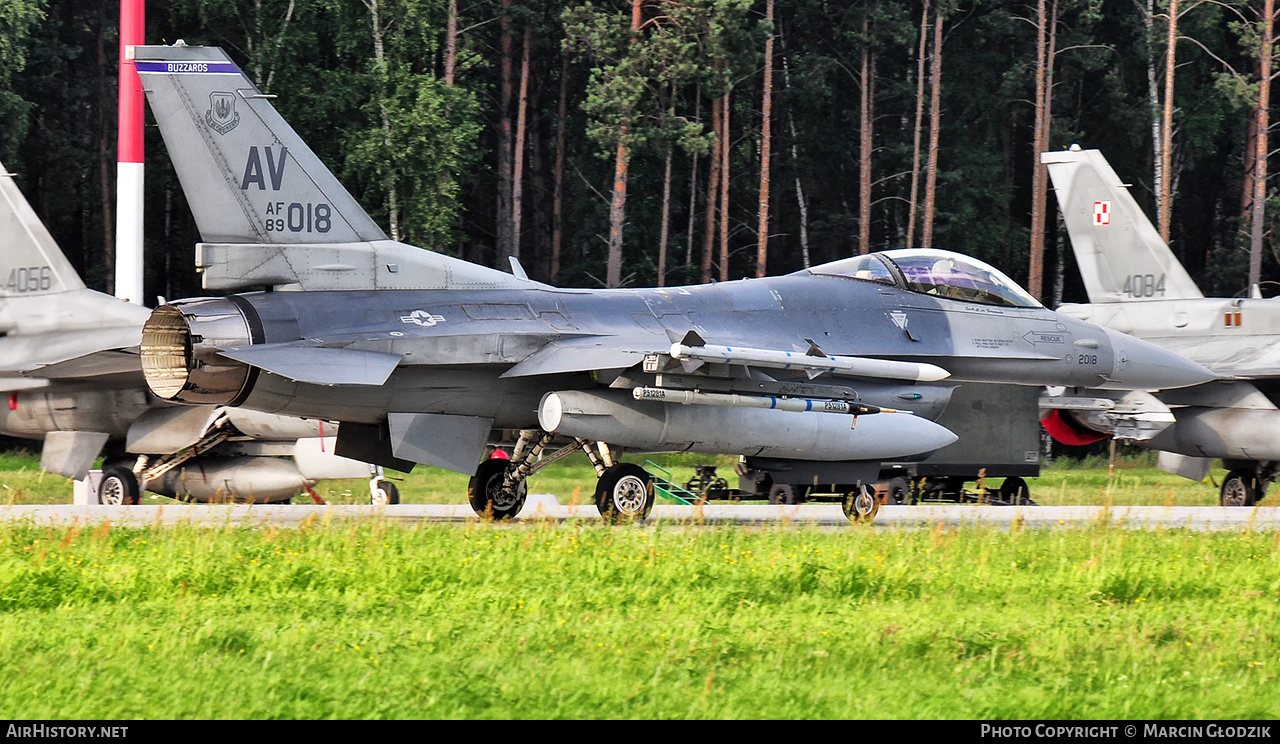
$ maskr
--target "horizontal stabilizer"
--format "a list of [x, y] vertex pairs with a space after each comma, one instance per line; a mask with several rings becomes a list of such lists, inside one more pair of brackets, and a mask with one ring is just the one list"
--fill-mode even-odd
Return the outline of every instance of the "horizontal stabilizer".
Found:
[[138, 353], [120, 350], [109, 350], [97, 352], [66, 361], [44, 366], [31, 373], [33, 376], [49, 379], [67, 380], [71, 379], [100, 378], [111, 375], [128, 374], [141, 374], [140, 358]]
[[[4, 359], [0, 360], [0, 372], [25, 372], [39, 374], [41, 369], [84, 358], [102, 351], [126, 349], [138, 346], [141, 340], [141, 325], [134, 327], [123, 327], [89, 330], [80, 330], [27, 336], [13, 335], [4, 338]], [[141, 370], [137, 355], [133, 357], [132, 370]], [[67, 367], [67, 372], [50, 374], [57, 377], [74, 376]], [[86, 361], [92, 368], [93, 361]], [[121, 366], [113, 363], [112, 367]]]
[[222, 349], [219, 354], [295, 381], [320, 385], [383, 385], [402, 359], [399, 355], [352, 349], [341, 349], [279, 345], [256, 345]]

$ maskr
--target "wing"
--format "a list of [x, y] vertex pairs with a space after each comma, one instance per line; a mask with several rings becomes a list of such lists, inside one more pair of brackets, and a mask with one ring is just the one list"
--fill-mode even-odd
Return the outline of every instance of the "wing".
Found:
[[400, 355], [353, 349], [282, 345], [256, 345], [220, 349], [221, 355], [296, 381], [321, 385], [359, 385], [378, 386], [385, 382], [402, 359]]

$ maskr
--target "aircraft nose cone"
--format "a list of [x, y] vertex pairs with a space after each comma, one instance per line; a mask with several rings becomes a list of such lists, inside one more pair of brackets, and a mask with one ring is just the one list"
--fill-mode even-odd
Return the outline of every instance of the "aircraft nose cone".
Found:
[[1199, 364], [1179, 354], [1138, 338], [1110, 329], [1105, 329], [1115, 355], [1114, 367], [1110, 382], [1103, 388], [1135, 390], [1155, 390], [1187, 387], [1202, 384], [1218, 378], [1217, 374]]

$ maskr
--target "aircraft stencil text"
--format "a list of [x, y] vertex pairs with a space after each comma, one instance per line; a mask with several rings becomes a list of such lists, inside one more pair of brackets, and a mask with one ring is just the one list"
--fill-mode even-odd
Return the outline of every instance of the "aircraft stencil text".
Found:
[[1138, 298], [1164, 296], [1165, 292], [1165, 276], [1162, 272], [1158, 277], [1153, 274], [1136, 274], [1125, 277], [1125, 283], [1122, 289], [1124, 295]]
[[251, 184], [257, 186], [258, 190], [266, 190], [266, 177], [270, 178], [272, 191], [277, 191], [281, 189], [288, 152], [287, 147], [281, 147], [277, 161], [273, 147], [267, 146], [261, 149], [265, 151], [266, 163], [265, 171], [263, 166], [262, 157], [257, 146], [252, 146], [249, 150], [241, 186], [241, 190], [247, 190]]
[[307, 232], [328, 233], [332, 227], [332, 209], [327, 203], [297, 203], [271, 202], [267, 205], [264, 225], [267, 232]]
[[23, 293], [49, 290], [52, 285], [52, 271], [50, 265], [42, 266], [18, 267], [11, 270], [5, 286], [10, 293]]

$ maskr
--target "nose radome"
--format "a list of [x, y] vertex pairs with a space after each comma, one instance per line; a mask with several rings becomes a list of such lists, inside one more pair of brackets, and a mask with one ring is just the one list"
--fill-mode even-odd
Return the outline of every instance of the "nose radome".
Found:
[[1141, 390], [1157, 390], [1187, 387], [1201, 384], [1220, 378], [1217, 374], [1185, 356], [1132, 336], [1110, 329], [1104, 329], [1112, 347], [1115, 360], [1110, 382], [1102, 387], [1108, 389]]

